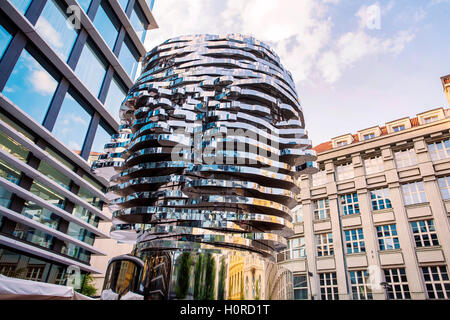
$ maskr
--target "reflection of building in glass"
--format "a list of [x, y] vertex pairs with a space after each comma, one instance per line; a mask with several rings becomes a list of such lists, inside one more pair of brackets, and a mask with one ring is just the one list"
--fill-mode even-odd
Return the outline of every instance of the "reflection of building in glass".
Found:
[[[292, 233], [291, 209], [296, 206], [297, 181], [300, 174], [314, 171], [315, 154], [307, 137], [302, 111], [291, 74], [283, 68], [277, 55], [266, 45], [250, 37], [235, 34], [226, 36], [204, 35], [188, 36], [171, 39], [156, 47], [145, 56], [141, 75], [129, 93], [121, 108], [121, 130], [105, 147], [106, 155], [100, 156], [93, 166], [96, 173], [111, 180], [112, 186], [109, 193], [114, 219], [111, 236], [122, 241], [137, 242], [136, 255], [171, 253], [174, 267], [171, 288], [165, 297], [210, 299], [218, 297], [219, 286], [228, 287], [228, 292], [223, 295], [231, 299], [245, 299], [245, 276], [248, 280], [248, 297], [260, 298], [266, 287], [266, 279], [262, 277], [263, 270], [274, 272], [274, 279], [282, 278], [281, 271], [274, 265], [271, 270], [262, 267], [262, 261], [252, 262], [247, 254], [251, 252], [260, 258], [273, 258], [275, 252], [286, 247], [285, 237]], [[228, 268], [221, 269], [221, 258], [228, 250]], [[227, 277], [227, 281], [218, 280], [218, 273]], [[281, 297], [281, 290], [273, 296]], [[232, 253], [239, 249], [243, 253]]]
[[0, 274], [59, 284], [64, 284], [67, 266], [74, 265], [79, 267], [83, 275], [87, 273], [99, 274], [103, 272], [102, 267], [92, 265], [91, 258], [108, 254], [109, 248], [93, 247], [94, 241], [99, 238], [107, 239], [110, 235], [98, 224], [111, 220], [111, 213], [102, 205], [108, 201], [105, 192], [109, 182], [91, 172], [90, 157], [103, 151], [103, 146], [119, 126], [119, 108], [134, 80], [138, 62], [146, 52], [141, 36], [148, 29], [156, 27], [148, 2], [143, 0], [120, 1], [121, 7], [117, 1], [95, 0], [72, 1], [66, 0], [12, 0], [2, 1], [0, 11], [0, 241]]
[[[368, 128], [357, 133], [340, 136], [317, 146], [319, 173], [302, 176], [300, 202], [294, 223], [295, 236], [290, 238], [288, 249], [278, 256], [279, 265], [290, 269], [293, 273], [294, 299], [307, 299], [312, 296], [316, 299], [450, 299], [449, 265], [450, 253], [450, 109], [439, 108], [420, 113], [414, 118], [405, 118], [389, 122], [385, 126]], [[383, 282], [387, 284], [386, 289], [382, 287]]]

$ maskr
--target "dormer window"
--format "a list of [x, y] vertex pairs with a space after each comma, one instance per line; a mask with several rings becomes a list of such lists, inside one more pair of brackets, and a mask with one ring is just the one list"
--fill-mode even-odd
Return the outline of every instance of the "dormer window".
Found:
[[332, 139], [332, 144], [333, 148], [337, 148], [349, 145], [354, 141], [352, 134], [346, 134]]
[[444, 119], [445, 118], [445, 114], [443, 108], [439, 108], [433, 110], [427, 111], [417, 115], [419, 123], [419, 125], [423, 125], [427, 124]]
[[438, 120], [439, 119], [437, 115], [433, 115], [435, 116], [432, 116], [424, 118], [424, 124], [432, 123], [433, 122]]
[[373, 133], [364, 134], [363, 137], [364, 140], [368, 140], [374, 138], [375, 138], [375, 133], [371, 132]]
[[400, 131], [405, 130], [405, 125], [400, 125], [396, 126], [393, 126], [392, 128], [393, 132], [397, 132]]

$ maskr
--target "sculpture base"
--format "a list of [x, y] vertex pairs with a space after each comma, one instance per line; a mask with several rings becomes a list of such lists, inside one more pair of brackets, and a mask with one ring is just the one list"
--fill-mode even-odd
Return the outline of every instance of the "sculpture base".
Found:
[[289, 300], [293, 299], [292, 275], [291, 271], [278, 266], [275, 262], [256, 253], [229, 249], [197, 251], [190, 252], [145, 250], [139, 253], [139, 257], [128, 255], [120, 256], [112, 259], [108, 265], [103, 290], [111, 290], [121, 296], [131, 292], [142, 295], [146, 300], [244, 300]]

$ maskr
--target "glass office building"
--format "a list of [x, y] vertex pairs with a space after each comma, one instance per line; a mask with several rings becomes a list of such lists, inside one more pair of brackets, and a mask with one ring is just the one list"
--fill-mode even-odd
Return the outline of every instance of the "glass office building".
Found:
[[119, 109], [138, 72], [138, 66], [145, 53], [144, 42], [147, 31], [157, 26], [151, 12], [153, 0], [2, 0], [0, 4], [0, 274], [9, 276], [64, 285], [68, 268], [79, 268], [82, 274], [100, 272], [90, 264], [91, 256], [106, 254], [93, 246], [95, 238], [108, 238], [109, 234], [98, 227], [101, 221], [111, 221], [111, 215], [104, 204], [108, 201], [105, 195], [108, 182], [91, 171], [90, 164], [103, 150], [103, 146], [119, 128]]

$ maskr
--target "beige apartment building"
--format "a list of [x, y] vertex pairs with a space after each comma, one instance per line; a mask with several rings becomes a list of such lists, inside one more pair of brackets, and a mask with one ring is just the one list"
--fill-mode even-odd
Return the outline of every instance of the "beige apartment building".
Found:
[[295, 236], [289, 240], [289, 248], [277, 256], [279, 264], [288, 268], [294, 273], [294, 299], [422, 299], [450, 299], [449, 265], [450, 255], [450, 109], [438, 108], [421, 113], [413, 118], [404, 118], [388, 122], [382, 127], [376, 126], [359, 131], [355, 134], [345, 134], [317, 146], [319, 172], [311, 176], [302, 175], [299, 205], [295, 211]]

